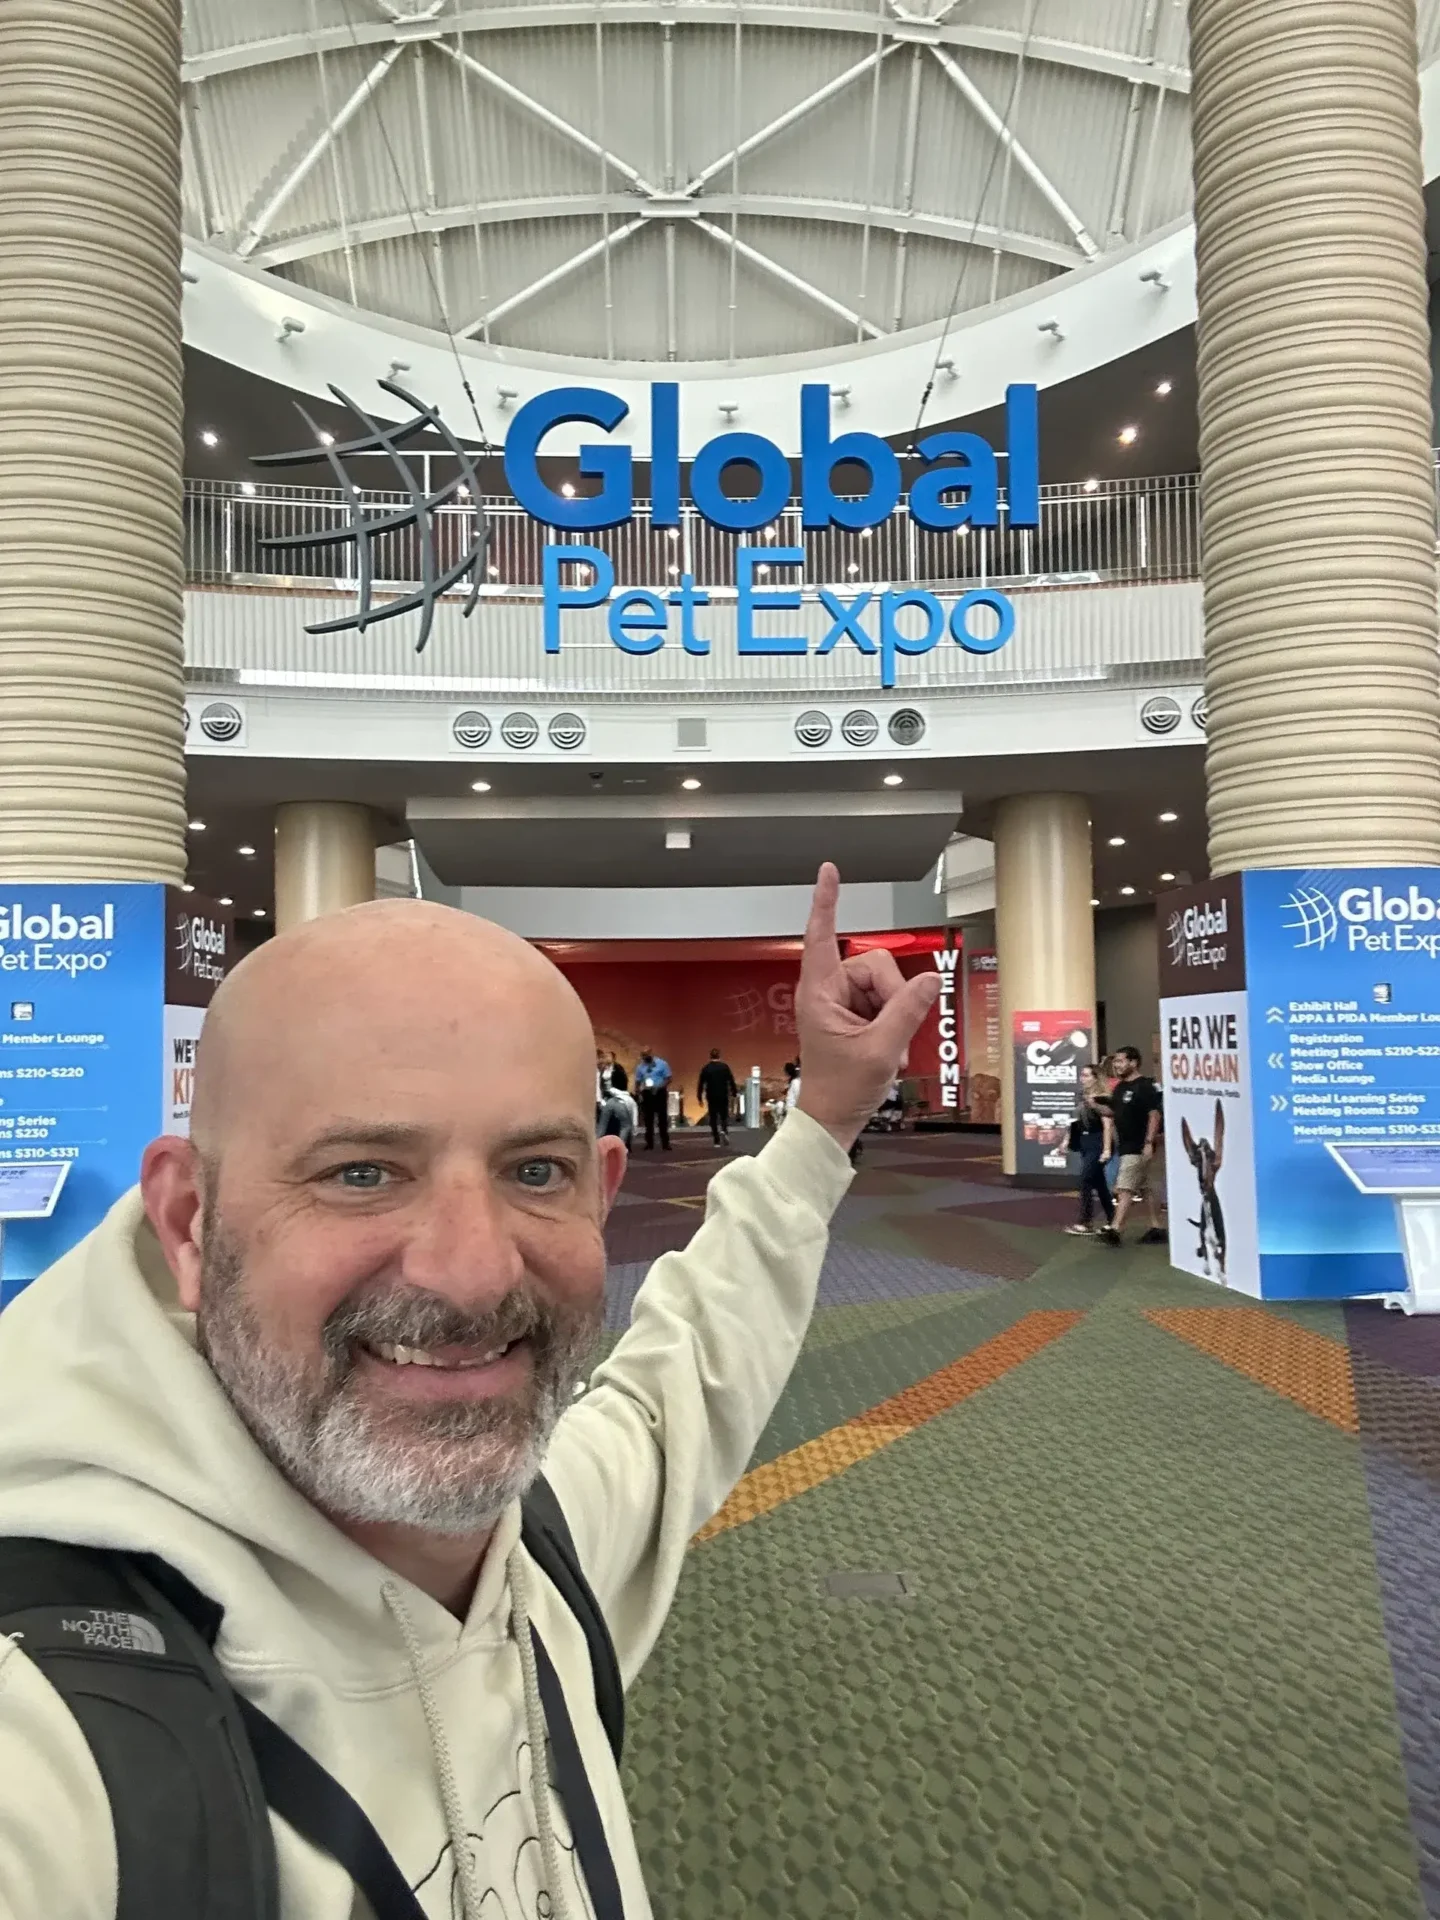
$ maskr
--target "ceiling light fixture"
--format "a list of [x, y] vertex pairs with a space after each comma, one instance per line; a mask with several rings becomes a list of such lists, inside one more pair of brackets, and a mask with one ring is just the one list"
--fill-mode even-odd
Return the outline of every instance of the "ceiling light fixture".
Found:
[[903, 776], [897, 773], [893, 772], [885, 775], [883, 779], [883, 784], [888, 787], [897, 787], [903, 783]]
[[488, 567], [488, 576], [493, 579], [499, 578], [499, 568], [493, 564]]
[[861, 529], [862, 538], [872, 538], [874, 528], [867, 526]]
[[320, 445], [326, 447], [332, 447], [335, 443], [335, 435], [329, 431], [322, 429], [318, 435], [318, 440]]
[[1166, 378], [1158, 384], [1155, 390], [1156, 396], [1162, 398], [1169, 397], [1173, 390], [1173, 383]]
[[1132, 886], [1125, 886], [1120, 889], [1122, 896], [1129, 897], [1134, 895], [1136, 889]]
[[233, 906], [233, 899], [228, 896], [220, 896], [218, 904], [225, 907]]
[[252, 917], [262, 919], [266, 917], [266, 910], [262, 907], [256, 907], [252, 913]]
[[240, 846], [237, 850], [242, 857], [253, 857], [257, 851], [254, 846], [246, 844]]
[[1098, 478], [1087, 478], [1083, 484], [1083, 491], [1087, 494], [1093, 494], [1098, 491], [1100, 483]]
[[573, 499], [575, 496], [575, 488], [572, 482], [567, 481], [562, 484], [561, 491], [563, 497], [567, 499]]
[[1159, 814], [1158, 819], [1163, 823], [1167, 824], [1174, 823], [1178, 818], [1178, 814], [1173, 811], [1166, 811]]
[[1125, 846], [1126, 842], [1124, 836], [1114, 836], [1109, 839], [1107, 844], [1112, 848], [1120, 848]]
[[698, 778], [692, 776], [684, 779], [681, 784], [684, 790], [693, 792], [699, 790], [702, 784]]
[[850, 576], [858, 575], [859, 568], [857, 563], [851, 562], [846, 570]]
[[193, 893], [195, 889], [192, 883], [187, 882], [182, 884], [182, 892], [189, 893]]
[[1119, 443], [1127, 447], [1133, 445], [1138, 438], [1138, 429], [1134, 426], [1127, 426], [1122, 428], [1118, 436]]
[[667, 529], [667, 538], [673, 541], [679, 538], [679, 532], [678, 528], [671, 528]]
[[1174, 882], [1175, 878], [1175, 874], [1171, 872], [1162, 872], [1158, 878], [1163, 882]]
[[1100, 906], [1100, 901], [1098, 897], [1092, 897], [1090, 903], [1092, 908]]
[[219, 444], [219, 435], [212, 429], [207, 428], [202, 431], [200, 436], [203, 444], [208, 448], [216, 448]]
[[247, 497], [255, 497], [257, 490], [255, 483], [247, 480], [241, 483], [241, 493]]
[[188, 829], [193, 832], [202, 832], [206, 830], [206, 824], [202, 819], [195, 818], [188, 821]]
[[478, 793], [487, 793], [491, 791], [491, 784], [483, 780], [472, 782], [471, 791]]
[[774, 526], [769, 526], [764, 529], [764, 538], [771, 541], [775, 540], [777, 536], [777, 532]]

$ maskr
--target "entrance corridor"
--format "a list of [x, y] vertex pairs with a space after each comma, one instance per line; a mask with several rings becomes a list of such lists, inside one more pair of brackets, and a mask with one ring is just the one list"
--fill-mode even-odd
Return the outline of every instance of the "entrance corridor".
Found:
[[[864, 1164], [839, 1215], [806, 1350], [741, 1487], [692, 1549], [674, 1613], [634, 1695], [627, 1784], [658, 1920], [957, 1920], [1406, 1920], [1440, 1915], [1440, 1327], [1358, 1307], [1263, 1308], [1170, 1272], [1161, 1249], [1109, 1249], [1062, 1235], [1072, 1202], [1003, 1187], [995, 1140], [868, 1136]], [[611, 1225], [611, 1325], [622, 1326], [646, 1263], [692, 1234], [715, 1159], [706, 1140], [681, 1136], [673, 1156], [638, 1156]]]

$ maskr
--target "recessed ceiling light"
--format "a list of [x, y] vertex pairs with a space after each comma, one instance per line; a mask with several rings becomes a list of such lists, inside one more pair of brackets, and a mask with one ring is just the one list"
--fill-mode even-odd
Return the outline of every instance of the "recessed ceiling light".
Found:
[[467, 484], [462, 483], [458, 486], [457, 493], [458, 498], [465, 500], [470, 499], [470, 490]]
[[776, 530], [773, 526], [769, 526], [764, 529], [764, 538], [771, 541], [775, 540], [777, 536]]
[[847, 571], [849, 575], [854, 576], [858, 574], [859, 570], [858, 564], [853, 562], [849, 564]]
[[1124, 836], [1114, 836], [1109, 839], [1107, 844], [1113, 848], [1119, 848], [1125, 846], [1126, 842]]
[[681, 783], [684, 790], [689, 791], [696, 791], [700, 789], [702, 784], [698, 778], [694, 777], [687, 777]]
[[1159, 818], [1160, 822], [1168, 824], [1173, 823], [1178, 819], [1178, 814], [1173, 811], [1166, 811], [1159, 814]]
[[1132, 886], [1125, 886], [1120, 889], [1120, 893], [1125, 897], [1133, 896], [1136, 889]]
[[770, 570], [769, 565], [761, 564], [756, 569], [757, 574], [762, 577], [768, 577]]
[[668, 567], [668, 574], [672, 577], [678, 576], [679, 570], [678, 565], [672, 564]]
[[883, 784], [889, 787], [897, 787], [903, 783], [903, 776], [897, 773], [892, 772], [884, 776]]
[[228, 896], [220, 896], [218, 903], [222, 906], [228, 907], [233, 905], [233, 899]]
[[1092, 897], [1090, 903], [1092, 908], [1100, 906], [1100, 901], [1098, 897]]
[[206, 830], [206, 824], [202, 819], [195, 818], [188, 822], [188, 829], [193, 832], [202, 832]]
[[182, 891], [186, 893], [193, 893], [195, 889], [192, 883], [187, 882], [182, 884]]
[[575, 496], [575, 486], [571, 483], [567, 481], [562, 484], [561, 491], [563, 497], [567, 499], [573, 499]]
[[471, 790], [477, 793], [488, 793], [491, 789], [491, 784], [483, 779], [472, 783]]
[[321, 430], [318, 435], [318, 440], [320, 445], [327, 447], [335, 445], [335, 435], [327, 430]]
[[266, 917], [266, 910], [262, 907], [258, 907], [253, 910], [252, 918], [253, 917], [262, 919]]
[[499, 577], [499, 568], [493, 564], [488, 567], [488, 576], [493, 579]]
[[956, 538], [965, 538], [969, 536], [971, 531], [969, 523], [966, 523], [956, 528]]
[[237, 850], [242, 857], [254, 857], [256, 850], [254, 846], [246, 844], [240, 846]]
[[1155, 390], [1157, 397], [1167, 397], [1173, 392], [1173, 385], [1171, 381], [1167, 379], [1158, 383]]
[[861, 529], [862, 537], [867, 538], [871, 538], [873, 534], [873, 528], [868, 526]]
[[1172, 872], [1162, 872], [1158, 878], [1163, 882], [1174, 882], [1176, 875]]
[[219, 444], [219, 436], [214, 430], [206, 428], [200, 435], [202, 442], [207, 448], [216, 448]]
[[241, 482], [241, 490], [242, 494], [248, 497], [255, 497], [257, 490], [255, 483], [247, 480]]
[[1087, 478], [1083, 484], [1083, 491], [1088, 494], [1093, 494], [1097, 492], [1099, 488], [1099, 479], [1093, 478]]
[[679, 529], [672, 527], [667, 530], [667, 538], [673, 541], [679, 539]]
[[1127, 447], [1134, 444], [1138, 437], [1138, 429], [1132, 425], [1128, 425], [1120, 431], [1118, 437], [1119, 443]]

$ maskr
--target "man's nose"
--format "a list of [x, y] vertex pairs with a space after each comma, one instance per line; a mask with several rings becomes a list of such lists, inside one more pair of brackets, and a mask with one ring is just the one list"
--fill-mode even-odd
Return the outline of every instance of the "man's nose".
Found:
[[403, 1277], [407, 1283], [441, 1295], [463, 1306], [491, 1305], [523, 1281], [525, 1267], [508, 1212], [487, 1174], [456, 1173], [428, 1180], [410, 1211], [402, 1260]]

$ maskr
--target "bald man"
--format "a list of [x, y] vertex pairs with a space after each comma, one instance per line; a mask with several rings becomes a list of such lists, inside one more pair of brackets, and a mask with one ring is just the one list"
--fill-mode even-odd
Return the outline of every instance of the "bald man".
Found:
[[[771, 1146], [717, 1176], [694, 1240], [651, 1268], [623, 1336], [580, 1394], [602, 1315], [605, 1221], [625, 1168], [620, 1141], [594, 1138], [594, 1039], [580, 1003], [549, 962], [503, 931], [433, 904], [382, 902], [287, 933], [244, 961], [215, 997], [199, 1050], [190, 1141], [167, 1136], [146, 1151], [139, 1190], [0, 1318], [0, 1562], [23, 1535], [144, 1556], [144, 1578], [196, 1600], [268, 1794], [279, 1909], [286, 1919], [647, 1920], [650, 1911], [597, 1694], [598, 1657], [585, 1605], [525, 1518], [548, 1486], [628, 1684], [655, 1643], [692, 1534], [717, 1511], [743, 1471], [800, 1348], [853, 1140], [888, 1088], [938, 983], [903, 980], [888, 953], [841, 960], [834, 935], [838, 876], [825, 868], [818, 883], [795, 1008], [806, 1068], [800, 1108]], [[97, 1920], [182, 1911], [182, 1903], [137, 1905], [137, 1881], [216, 1846], [183, 1807], [156, 1809], [140, 1847], [119, 1843], [106, 1779], [141, 1792], [149, 1749], [121, 1730], [94, 1747], [60, 1692], [34, 1615], [0, 1638], [0, 1912], [9, 1920]], [[54, 1630], [151, 1663], [166, 1615], [123, 1611], [54, 1618]], [[318, 1770], [339, 1821], [311, 1822]]]

